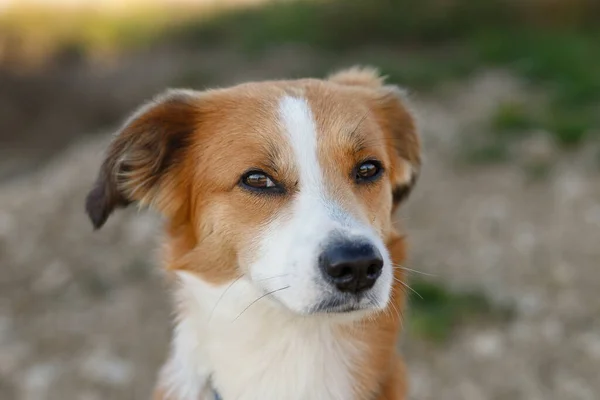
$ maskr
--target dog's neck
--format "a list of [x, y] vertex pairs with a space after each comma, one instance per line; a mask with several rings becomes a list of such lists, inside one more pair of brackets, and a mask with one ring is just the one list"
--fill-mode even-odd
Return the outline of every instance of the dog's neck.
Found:
[[351, 334], [352, 329], [356, 329], [354, 319], [333, 319], [329, 316], [305, 317], [294, 315], [268, 298], [252, 303], [262, 295], [247, 280], [240, 279], [234, 283], [221, 286], [213, 286], [187, 273], [179, 273], [180, 285], [177, 292], [177, 303], [178, 317], [173, 338], [171, 358], [162, 372], [161, 385], [176, 400], [214, 399], [214, 388], [225, 399], [243, 398], [248, 399], [283, 398], [292, 400], [312, 398], [348, 400], [354, 398], [354, 373], [352, 366], [359, 365], [364, 354], [363, 344]]

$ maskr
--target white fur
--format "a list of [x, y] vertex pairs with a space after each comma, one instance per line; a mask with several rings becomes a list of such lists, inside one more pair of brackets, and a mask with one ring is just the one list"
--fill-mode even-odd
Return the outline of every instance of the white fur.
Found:
[[402, 173], [398, 178], [396, 182], [396, 184], [408, 184], [413, 178], [413, 177], [417, 172], [417, 170], [407, 161], [403, 159], [400, 159], [400, 163], [402, 168]]
[[[246, 277], [230, 284], [215, 287], [186, 272], [178, 272], [181, 281], [180, 294], [180, 310], [185, 310], [185, 317], [176, 328], [172, 358], [163, 371], [162, 382], [175, 400], [213, 399], [208, 393], [210, 383], [225, 400], [254, 400], [275, 399], [298, 400], [314, 399], [331, 400], [353, 400], [353, 382], [350, 368], [361, 361], [361, 344], [341, 337], [335, 333], [338, 324], [325, 316], [300, 317], [271, 301], [260, 301], [246, 308], [262, 294]], [[202, 393], [206, 397], [198, 397]]]
[[383, 243], [372, 230], [346, 211], [327, 194], [325, 181], [317, 156], [318, 137], [317, 128], [308, 103], [301, 98], [285, 97], [280, 101], [279, 114], [283, 139], [289, 141], [299, 173], [299, 191], [288, 207], [261, 228], [257, 227], [257, 255], [250, 260], [240, 259], [241, 271], [248, 271], [244, 277], [226, 285], [215, 287], [186, 272], [178, 272], [181, 284], [178, 293], [180, 321], [175, 331], [171, 360], [163, 370], [161, 381], [175, 400], [211, 399], [207, 391], [212, 384], [225, 400], [261, 400], [274, 399], [297, 400], [352, 400], [354, 382], [351, 369], [362, 363], [363, 344], [339, 334], [340, 325], [352, 323], [364, 315], [358, 312], [336, 317], [320, 314], [310, 315], [311, 309], [334, 291], [321, 276], [317, 263], [319, 253], [333, 230], [346, 237], [368, 240], [376, 246], [384, 257], [384, 270], [370, 293], [375, 303], [364, 304], [366, 308], [379, 309], [385, 307], [389, 298], [392, 280], [392, 269], [388, 253]]

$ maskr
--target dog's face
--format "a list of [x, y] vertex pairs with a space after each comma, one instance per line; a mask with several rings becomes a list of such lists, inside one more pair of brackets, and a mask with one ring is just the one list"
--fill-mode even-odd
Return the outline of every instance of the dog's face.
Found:
[[165, 215], [169, 225], [168, 268], [191, 272], [208, 283], [223, 284], [245, 277], [264, 293], [298, 314], [337, 313], [386, 307], [393, 279], [393, 266], [385, 244], [392, 234], [391, 215], [415, 182], [419, 166], [419, 145], [413, 121], [397, 88], [385, 86], [373, 71], [353, 69], [333, 76], [329, 81], [307, 80], [252, 83], [210, 92], [172, 91], [139, 110], [115, 137], [102, 168], [96, 185], [88, 197], [87, 209], [96, 227], [100, 227], [114, 208], [136, 202], [154, 207]]

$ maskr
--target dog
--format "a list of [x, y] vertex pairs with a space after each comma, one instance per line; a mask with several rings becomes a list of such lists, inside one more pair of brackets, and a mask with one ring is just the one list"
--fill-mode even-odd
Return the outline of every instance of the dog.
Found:
[[388, 84], [373, 67], [352, 67], [325, 78], [253, 82], [227, 88], [203, 91], [168, 90], [137, 110], [124, 124], [110, 144], [95, 183], [86, 200], [86, 210], [95, 228], [100, 229], [114, 210], [134, 203], [155, 210], [165, 218], [163, 264], [173, 281], [175, 320], [170, 354], [160, 372], [154, 394], [156, 400], [192, 400], [220, 398], [226, 400], [405, 400], [407, 388], [404, 365], [396, 349], [405, 299], [405, 238], [393, 227], [392, 216], [415, 186], [421, 165], [420, 142], [415, 119], [404, 90]]

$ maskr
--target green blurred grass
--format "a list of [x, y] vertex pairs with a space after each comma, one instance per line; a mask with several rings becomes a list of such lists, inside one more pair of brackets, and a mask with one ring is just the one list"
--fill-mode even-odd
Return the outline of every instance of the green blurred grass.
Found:
[[411, 288], [415, 290], [409, 296], [409, 331], [414, 335], [425, 340], [439, 343], [448, 339], [458, 326], [468, 321], [486, 322], [503, 321], [510, 317], [512, 312], [510, 308], [495, 304], [483, 294], [475, 291], [463, 292], [450, 290], [439, 282], [418, 279], [410, 282]]
[[[228, 46], [249, 52], [257, 52], [279, 44], [300, 43], [326, 51], [347, 52], [362, 46], [381, 45], [406, 51], [408, 55], [402, 63], [379, 63], [383, 71], [395, 82], [421, 89], [431, 89], [441, 82], [464, 77], [485, 66], [501, 66], [511, 69], [532, 84], [540, 87], [548, 93], [546, 111], [539, 121], [534, 121], [521, 110], [501, 110], [495, 125], [509, 124], [512, 132], [539, 127], [555, 137], [557, 142], [567, 147], [579, 144], [591, 134], [600, 132], [600, 76], [600, 2], [571, 0], [547, 2], [492, 0], [456, 0], [444, 2], [429, 0], [381, 0], [301, 1], [277, 2], [260, 7], [220, 14], [202, 24], [183, 25], [172, 33], [178, 42], [190, 45]], [[496, 145], [491, 144], [476, 157], [499, 160], [504, 159], [505, 138]], [[499, 129], [508, 132], [508, 125]]]
[[[509, 68], [527, 80], [530, 84], [542, 88], [547, 95], [545, 111], [539, 120], [534, 122], [531, 116], [526, 115], [527, 110], [500, 110], [496, 125], [508, 122], [507, 119], [519, 118], [524, 130], [536, 126], [551, 133], [558, 143], [568, 147], [579, 144], [592, 134], [598, 135], [600, 131], [600, 68], [596, 67], [600, 61], [600, 31], [589, 30], [547, 31], [543, 30], [539, 31], [524, 30], [515, 32], [488, 33], [477, 38], [474, 45], [481, 57], [482, 61], [489, 65], [501, 65]], [[514, 115], [515, 111], [521, 115]]]
[[434, 45], [458, 39], [466, 39], [483, 32], [504, 32], [539, 24], [544, 28], [584, 28], [596, 26], [597, 19], [592, 13], [599, 11], [600, 6], [594, 1], [563, 0], [554, 2], [555, 6], [542, 2], [526, 0], [519, 2], [504, 0], [449, 0], [442, 2], [435, 0], [297, 0], [293, 1], [275, 1], [260, 6], [219, 14], [201, 24], [183, 25], [177, 37], [191, 44], [204, 43], [215, 45], [235, 45], [256, 49], [283, 43], [301, 43], [339, 51], [375, 43], [395, 45], [404, 44]]
[[492, 127], [495, 133], [502, 135], [511, 135], [519, 134], [536, 126], [537, 121], [535, 120], [525, 103], [514, 101], [501, 103], [492, 117]]
[[[212, 9], [185, 10], [141, 9], [118, 15], [94, 12], [65, 13], [61, 10], [18, 10], [0, 15], [0, 41], [14, 43], [12, 50], [44, 56], [66, 54], [102, 58], [114, 54], [163, 45], [173, 45], [192, 49], [225, 48], [260, 57], [261, 52], [278, 45], [301, 44], [325, 53], [342, 55], [366, 47], [382, 47], [395, 54], [406, 54], [401, 62], [382, 59], [364, 59], [364, 63], [379, 65], [391, 81], [421, 90], [433, 89], [442, 82], [463, 78], [482, 68], [499, 66], [512, 70], [546, 95], [541, 115], [531, 116], [528, 109], [500, 109], [491, 124], [492, 131], [512, 134], [476, 151], [475, 159], [502, 160], [506, 141], [519, 139], [519, 133], [536, 128], [546, 131], [560, 144], [572, 148], [600, 131], [600, 0], [512, 1], [508, 0], [292, 0], [270, 2], [250, 7], [224, 10]], [[181, 82], [194, 80], [191, 74]]]

